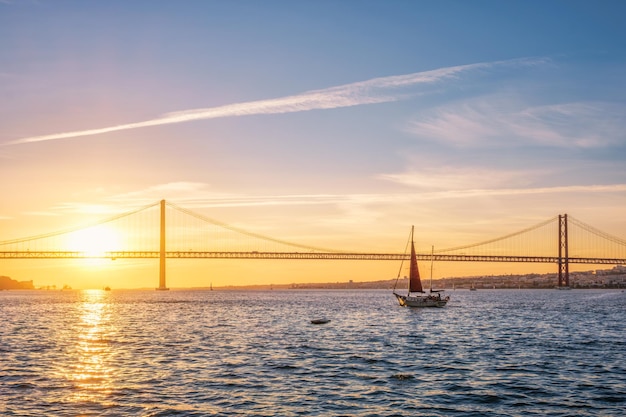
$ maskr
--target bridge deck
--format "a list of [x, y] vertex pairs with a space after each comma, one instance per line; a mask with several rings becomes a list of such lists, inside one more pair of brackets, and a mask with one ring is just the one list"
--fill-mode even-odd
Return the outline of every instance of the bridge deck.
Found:
[[[282, 259], [305, 260], [361, 260], [390, 261], [409, 260], [409, 254], [391, 253], [370, 253], [294, 252], [217, 252], [195, 251], [168, 251], [165, 258], [182, 259]], [[93, 254], [77, 251], [6, 251], [0, 253], [0, 259], [123, 259], [160, 258], [160, 251], [134, 251], [104, 252], [100, 254]], [[418, 260], [444, 262], [510, 262], [533, 263], [558, 263], [560, 259], [556, 256], [501, 256], [485, 255], [417, 254]], [[579, 264], [626, 264], [626, 259], [614, 258], [603, 258], [569, 257], [567, 262]]]

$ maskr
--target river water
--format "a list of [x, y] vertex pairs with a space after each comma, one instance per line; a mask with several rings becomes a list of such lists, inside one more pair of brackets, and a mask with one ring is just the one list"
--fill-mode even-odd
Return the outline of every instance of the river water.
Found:
[[[208, 416], [212, 415], [279, 416], [313, 415], [380, 416], [399, 415], [462, 416], [611, 416], [626, 415], [626, 293], [619, 290], [512, 290], [448, 291], [452, 301], [443, 309], [410, 309], [399, 307], [391, 292], [382, 290], [229, 292], [215, 291], [112, 291], [0, 291], [0, 415], [7, 416]], [[316, 326], [309, 320], [324, 317], [332, 321]]]

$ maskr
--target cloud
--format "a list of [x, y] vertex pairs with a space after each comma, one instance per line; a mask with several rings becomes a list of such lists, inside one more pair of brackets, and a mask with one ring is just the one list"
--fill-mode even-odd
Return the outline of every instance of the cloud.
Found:
[[529, 144], [553, 147], [574, 147], [584, 149], [608, 146], [623, 142], [625, 138], [626, 120], [623, 116], [626, 112], [626, 108], [619, 104], [600, 102], [575, 102], [529, 106], [524, 104], [521, 98], [498, 96], [491, 96], [453, 104], [436, 109], [427, 114], [422, 114], [407, 124], [407, 131], [421, 138], [446, 143], [460, 148], [477, 147], [505, 143]]
[[405, 88], [431, 84], [460, 77], [464, 73], [498, 67], [515, 66], [531, 66], [543, 63], [543, 59], [519, 59], [514, 60], [462, 65], [409, 74], [376, 78], [364, 81], [318, 90], [314, 90], [291, 96], [232, 104], [208, 108], [186, 110], [166, 114], [151, 120], [117, 125], [107, 127], [27, 137], [5, 143], [5, 145], [13, 145], [45, 141], [89, 136], [118, 131], [217, 118], [289, 113], [316, 110], [340, 108], [396, 101], [402, 99], [406, 94]]
[[266, 206], [309, 205], [331, 204], [346, 200], [347, 196], [327, 194], [312, 194], [263, 195], [224, 193], [213, 191], [208, 184], [199, 182], [172, 182], [148, 187], [144, 189], [117, 195], [110, 198], [112, 202], [126, 205], [130, 202], [136, 205], [146, 205], [159, 200], [166, 194], [169, 200], [176, 204], [189, 208], [247, 207]]
[[174, 194], [188, 195], [191, 193], [195, 193], [200, 192], [207, 187], [207, 183], [186, 181], [180, 181], [178, 182], [172, 182], [151, 186], [144, 190], [124, 194], [120, 197], [125, 199], [131, 197], [139, 195], [153, 195], [158, 196]]
[[537, 187], [533, 185], [540, 183], [542, 178], [553, 173], [548, 168], [530, 169], [492, 169], [484, 167], [459, 167], [443, 165], [430, 167], [423, 165], [419, 171], [413, 170], [397, 173], [380, 174], [375, 178], [415, 189], [423, 199], [458, 198], [480, 196], [515, 195], [579, 192], [584, 193], [613, 192], [617, 193], [626, 191], [626, 184], [571, 185], [548, 187]]
[[[298, 236], [297, 241], [303, 237], [293, 230], [299, 225], [306, 223], [315, 224], [318, 232], [324, 230], [332, 234], [355, 236], [362, 232], [364, 227], [377, 236], [387, 235], [398, 224], [415, 222], [422, 223], [422, 230], [425, 236], [441, 234], [441, 230], [449, 229], [455, 224], [466, 228], [468, 213], [479, 211], [478, 219], [484, 219], [480, 227], [487, 236], [505, 225], [509, 227], [511, 218], [522, 219], [525, 223], [529, 219], [543, 219], [546, 214], [545, 206], [531, 204], [536, 200], [548, 199], [555, 202], [554, 212], [568, 205], [567, 200], [574, 197], [576, 210], [580, 212], [590, 205], [594, 206], [596, 198], [608, 197], [613, 203], [607, 210], [612, 210], [619, 215], [626, 189], [626, 184], [603, 184], [587, 186], [578, 185], [550, 187], [506, 188], [478, 188], [435, 190], [408, 189], [404, 192], [337, 194], [266, 194], [252, 195], [244, 193], [221, 194], [210, 190], [206, 184], [191, 182], [180, 182], [152, 186], [135, 192], [110, 197], [99, 204], [75, 202], [69, 202], [55, 206], [45, 213], [29, 213], [33, 215], [44, 215], [72, 216], [88, 214], [95, 220], [136, 211], [143, 206], [155, 206], [159, 198], [152, 194], [160, 190], [181, 190], [189, 186], [198, 191], [198, 195], [186, 198], [172, 197], [169, 201], [184, 209], [197, 213], [224, 213], [213, 209], [236, 208], [249, 208], [240, 212], [236, 227], [242, 230], [265, 230], [268, 236]], [[280, 207], [304, 206], [321, 206], [324, 216], [304, 210], [298, 211], [298, 217], [290, 217], [290, 221], [282, 221]], [[485, 204], [493, 196], [511, 198], [498, 198], [499, 204]], [[324, 247], [352, 247], [339, 245], [323, 243]], [[219, 220], [215, 220], [216, 224], [227, 225]], [[472, 225], [477, 226], [477, 220], [471, 220]], [[158, 206], [150, 212], [158, 213]], [[268, 212], [262, 207], [273, 207]], [[500, 223], [494, 230], [493, 223]], [[210, 218], [220, 219], [211, 214]]]
[[486, 168], [458, 167], [450, 166], [438, 166], [433, 168], [429, 167], [424, 167], [419, 171], [410, 171], [401, 173], [383, 174], [379, 175], [378, 178], [384, 180], [407, 186], [424, 190], [429, 190], [433, 189], [442, 190], [463, 190], [470, 189], [477, 184], [481, 184], [482, 188], [501, 188], [504, 186], [509, 186], [523, 187], [530, 183], [531, 179], [543, 173], [536, 171], [532, 172], [528, 170], [497, 170]]
[[432, 192], [422, 196], [426, 199], [453, 199], [477, 197], [498, 196], [515, 196], [528, 195], [551, 194], [576, 193], [622, 193], [626, 191], [626, 184], [609, 184], [607, 185], [577, 185], [549, 187], [521, 188], [508, 188], [453, 190], [449, 190], [438, 192]]
[[527, 138], [532, 141], [554, 146], [574, 146], [580, 148], [591, 148], [609, 146], [625, 140], [626, 120], [623, 116], [626, 112], [626, 106], [619, 104], [596, 102], [574, 102], [561, 104], [532, 107], [513, 115], [511, 122], [517, 122], [513, 127], [518, 131], [520, 136]]
[[85, 214], [92, 215], [106, 215], [118, 212], [105, 204], [97, 204], [77, 202], [65, 202], [52, 207], [46, 212], [29, 212], [28, 215], [59, 215], [59, 213]]
[[[521, 172], [491, 172], [485, 171], [466, 174], [463, 180], [460, 172], [452, 179], [443, 176], [443, 181], [448, 181], [450, 188], [439, 188], [417, 189], [413, 191], [388, 193], [322, 194], [309, 194], [261, 195], [216, 193], [205, 187], [198, 188], [193, 198], [188, 195], [171, 196], [170, 201], [189, 210], [219, 208], [273, 207], [325, 205], [337, 207], [340, 211], [354, 213], [369, 213], [370, 208], [394, 207], [418, 204], [425, 201], [443, 201], [453, 199], [469, 199], [498, 196], [521, 196], [574, 193], [572, 194], [625, 193], [626, 184], [575, 185], [548, 187], [500, 187], [504, 184], [509, 183], [508, 179], [521, 178], [528, 175]], [[136, 196], [142, 195], [141, 205], [145, 205], [156, 202], [158, 197], [149, 192], [162, 186], [156, 186], [136, 193]], [[412, 181], [407, 177], [388, 175], [380, 178], [392, 181], [399, 181], [406, 185], [412, 185]], [[469, 184], [476, 184], [477, 178], [488, 178], [495, 179], [481, 188], [472, 188]], [[128, 203], [127, 195], [115, 196], [115, 201]], [[361, 215], [354, 218], [362, 220]], [[119, 203], [113, 204], [119, 209]]]
[[[109, 197], [102, 204], [89, 204], [77, 202], [70, 202], [55, 206], [47, 215], [53, 212], [93, 214], [112, 214], [133, 210], [140, 206], [145, 206], [158, 202], [166, 193], [170, 202], [187, 209], [236, 208], [303, 206], [334, 206], [347, 211], [360, 211], [365, 207], [384, 206], [395, 206], [417, 202], [495, 196], [514, 196], [565, 193], [623, 193], [626, 189], [626, 184], [575, 185], [548, 187], [526, 187], [522, 185], [525, 179], [538, 173], [515, 171], [508, 172], [484, 169], [464, 172], [460, 169], [455, 172], [449, 172], [444, 168], [440, 171], [432, 170], [427, 173], [384, 174], [377, 178], [415, 188], [406, 192], [380, 193], [331, 194], [252, 194], [222, 193], [211, 190], [208, 184], [196, 182], [177, 182], [154, 185], [144, 189]], [[480, 188], [471, 187], [478, 183], [482, 184]], [[517, 188], [510, 185], [518, 184]]]

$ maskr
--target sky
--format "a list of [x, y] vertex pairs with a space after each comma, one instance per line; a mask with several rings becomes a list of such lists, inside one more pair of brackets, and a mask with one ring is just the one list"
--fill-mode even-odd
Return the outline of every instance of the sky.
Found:
[[[565, 212], [616, 237], [626, 238], [626, 4], [622, 1], [220, 1], [84, 1], [0, 0], [0, 241], [61, 230], [137, 208], [163, 199], [245, 230], [311, 246], [374, 252], [402, 252], [411, 224], [416, 226], [416, 244], [421, 248], [462, 246], [514, 232]], [[175, 287], [219, 285], [389, 279], [397, 275], [397, 265], [387, 262], [334, 262], [206, 261], [168, 262], [168, 283]], [[41, 285], [66, 284], [75, 287], [153, 287], [158, 280], [158, 262], [152, 260], [76, 265], [76, 261], [2, 260], [0, 274]], [[439, 266], [439, 276], [476, 272], [477, 265], [458, 264]], [[521, 265], [499, 265], [500, 271], [518, 271]], [[556, 272], [551, 264], [540, 272]]]

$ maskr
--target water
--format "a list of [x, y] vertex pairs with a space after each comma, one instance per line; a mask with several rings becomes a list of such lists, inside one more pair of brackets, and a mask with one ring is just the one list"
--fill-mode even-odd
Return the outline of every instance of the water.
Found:
[[[398, 307], [390, 291], [269, 291], [265, 292], [175, 291], [114, 291], [0, 292], [0, 416], [80, 416], [109, 415], [170, 416], [245, 415], [253, 416], [339, 415], [364, 416], [413, 415], [441, 416], [626, 415], [626, 293], [619, 291], [451, 291], [452, 300], [446, 308], [417, 310]], [[327, 325], [312, 325], [309, 320], [320, 317], [332, 319]]]

